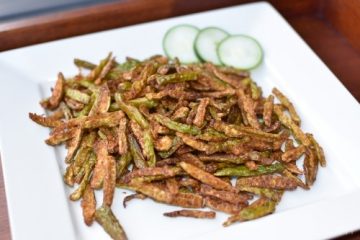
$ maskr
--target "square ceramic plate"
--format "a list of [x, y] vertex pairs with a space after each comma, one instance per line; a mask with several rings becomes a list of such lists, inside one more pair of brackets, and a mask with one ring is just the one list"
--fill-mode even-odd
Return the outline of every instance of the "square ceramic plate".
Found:
[[318, 178], [313, 188], [309, 191], [297, 190], [286, 194], [274, 214], [254, 221], [236, 224], [227, 228], [222, 228], [222, 223], [227, 217], [220, 213], [215, 220], [171, 219], [162, 216], [163, 212], [179, 208], [155, 203], [151, 200], [133, 201], [125, 210], [122, 206], [122, 198], [127, 195], [120, 189], [116, 193], [113, 209], [131, 239], [274, 239], [321, 239], [340, 235], [360, 228], [360, 176], [359, 172], [360, 164], [358, 151], [360, 131], [360, 109], [358, 103], [344, 87], [278, 13], [268, 3], [255, 3], [164, 20], [57, 41], [1, 53], [0, 58], [0, 107], [1, 111], [0, 120], [1, 153], [12, 236], [14, 240], [35, 239], [109, 239], [103, 230], [96, 224], [91, 227], [86, 227], [82, 219], [79, 202], [70, 202], [67, 197], [72, 190], [64, 185], [62, 180], [64, 152], [64, 148], [52, 148], [43, 143], [50, 131], [35, 124], [28, 119], [28, 112], [44, 113], [38, 103], [40, 99], [51, 94], [49, 89], [56, 77], [58, 71], [62, 71], [67, 77], [75, 74], [77, 70], [72, 63], [73, 58], [77, 57], [96, 62], [112, 50], [121, 62], [126, 55], [141, 59], [154, 54], [163, 53], [161, 44], [165, 31], [176, 24], [187, 23], [200, 27], [217, 26], [233, 34], [248, 34], [258, 39], [264, 49], [265, 55], [263, 64], [252, 72], [253, 77], [263, 88], [266, 95], [270, 93], [270, 89], [275, 86], [282, 90], [295, 104], [303, 120], [304, 131], [313, 132], [324, 148], [328, 162], [328, 166], [319, 170]]

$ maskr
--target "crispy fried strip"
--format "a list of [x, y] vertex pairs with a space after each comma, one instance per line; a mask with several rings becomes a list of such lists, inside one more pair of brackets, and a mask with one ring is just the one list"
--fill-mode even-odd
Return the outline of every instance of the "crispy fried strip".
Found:
[[197, 194], [189, 193], [180, 192], [171, 195], [173, 196], [169, 204], [178, 206], [186, 208], [202, 208], [204, 205], [203, 197]]
[[138, 193], [134, 193], [136, 194], [132, 194], [125, 197], [123, 201], [123, 207], [126, 208], [128, 202], [134, 199], [139, 199], [143, 200], [147, 198], [144, 194]]
[[293, 105], [287, 97], [281, 92], [277, 88], [273, 88], [272, 92], [280, 101], [282, 105], [286, 107], [289, 112], [290, 115], [292, 120], [299, 126], [300, 126], [301, 122], [301, 120], [295, 109]]
[[203, 162], [199, 160], [199, 158], [194, 155], [190, 153], [186, 153], [184, 154], [183, 154], [178, 157], [180, 161], [182, 161], [193, 165], [199, 168], [204, 170], [205, 168], [205, 166]]
[[211, 219], [215, 218], [216, 214], [215, 212], [211, 211], [190, 210], [183, 209], [184, 210], [180, 210], [171, 212], [164, 213], [163, 215], [169, 217], [183, 217], [200, 218], [206, 218]]
[[84, 170], [84, 175], [79, 186], [70, 196], [70, 200], [75, 201], [79, 200], [82, 196], [86, 188], [89, 183], [91, 175], [92, 172], [95, 164], [96, 159], [95, 155], [91, 155], [89, 159], [85, 165]]
[[117, 240], [127, 240], [127, 237], [122, 227], [111, 210], [111, 208], [105, 205], [106, 206], [102, 206], [96, 210], [95, 215], [95, 219], [111, 237], [112, 239]]
[[276, 206], [276, 202], [264, 198], [260, 198], [260, 199], [256, 201], [250, 205], [239, 212], [239, 213], [228, 218], [226, 222], [223, 223], [223, 226], [228, 226], [238, 221], [246, 221], [251, 220], [265, 216], [274, 212]]
[[263, 115], [264, 122], [267, 127], [270, 127], [271, 125], [271, 121], [273, 109], [274, 98], [273, 95], [269, 95], [264, 104]]
[[217, 154], [209, 155], [201, 154], [197, 156], [201, 161], [208, 162], [223, 162], [228, 163], [241, 164], [248, 160], [246, 156], [239, 156], [228, 154]]
[[97, 189], [101, 187], [107, 170], [108, 153], [107, 148], [107, 141], [105, 140], [99, 140], [95, 145], [96, 158], [97, 158], [96, 164], [93, 173], [90, 184], [93, 189]]
[[89, 116], [98, 115], [96, 114], [105, 113], [109, 110], [111, 100], [110, 91], [107, 84], [103, 84], [100, 88], [98, 93], [94, 95], [96, 96], [95, 100], [96, 99], [89, 113]]
[[265, 188], [260, 188], [256, 187], [242, 186], [236, 185], [236, 188], [243, 192], [253, 193], [262, 197], [265, 197], [274, 201], [278, 202], [280, 201], [284, 191], [271, 189]]
[[301, 155], [305, 153], [306, 149], [307, 148], [303, 145], [301, 145], [298, 147], [287, 151], [282, 154], [281, 159], [282, 161], [287, 162], [295, 161], [301, 157]]
[[29, 118], [40, 125], [45, 126], [43, 127], [48, 127], [52, 128], [60, 126], [63, 122], [61, 120], [52, 118], [51, 117], [47, 117], [35, 114], [36, 113], [29, 113]]
[[125, 118], [121, 118], [119, 122], [118, 133], [118, 150], [119, 154], [123, 155], [128, 151], [128, 147], [127, 136], [126, 137], [127, 131], [127, 119]]
[[68, 163], [70, 163], [73, 159], [78, 148], [79, 148], [81, 141], [83, 133], [82, 129], [79, 127], [77, 127], [75, 131], [74, 136], [68, 143], [68, 150], [67, 154], [65, 158], [65, 162]]
[[193, 124], [198, 127], [200, 128], [203, 125], [205, 117], [206, 111], [206, 109], [209, 103], [209, 98], [201, 98], [200, 101], [199, 106], [198, 106], [196, 115], [193, 121]]
[[318, 170], [318, 159], [317, 159], [315, 154], [312, 149], [308, 149], [306, 153], [303, 165], [304, 169], [305, 181], [307, 186], [309, 186], [309, 187], [313, 185], [316, 179], [316, 175]]
[[127, 152], [121, 156], [121, 158], [117, 161], [116, 166], [116, 170], [117, 178], [120, 178], [126, 171], [128, 167], [131, 162], [132, 158], [132, 155], [129, 150], [128, 152]]
[[205, 197], [205, 206], [211, 209], [218, 211], [224, 212], [230, 214], [235, 214], [239, 212], [242, 209], [247, 206], [247, 202], [246, 204], [243, 203], [235, 204], [220, 200], [220, 199], [209, 197]]
[[295, 189], [298, 185], [296, 181], [295, 180], [291, 178], [278, 176], [274, 175], [263, 175], [261, 176], [250, 177], [242, 178], [238, 178], [236, 184], [236, 186], [243, 186], [258, 187], [276, 189], [280, 190], [285, 189], [291, 190]]
[[168, 151], [172, 146], [173, 140], [168, 136], [164, 136], [159, 138], [154, 142], [154, 146], [156, 150], [161, 151]]
[[245, 194], [238, 194], [233, 192], [216, 190], [209, 186], [204, 184], [202, 184], [200, 189], [200, 193], [206, 196], [210, 196], [213, 197], [235, 204], [242, 203], [246, 203], [249, 199], [249, 195]]
[[60, 72], [58, 75], [58, 76], [52, 95], [49, 99], [44, 100], [40, 103], [43, 108], [52, 110], [58, 107], [63, 97], [64, 93], [65, 78], [64, 77], [62, 73]]
[[177, 194], [179, 191], [179, 185], [176, 179], [174, 178], [170, 178], [166, 179], [165, 183], [167, 188], [171, 194]]
[[180, 173], [181, 169], [177, 167], [170, 167], [164, 166], [166, 167], [153, 167], [141, 168], [128, 173], [123, 177], [123, 181], [126, 183], [132, 182], [130, 181], [135, 178], [140, 177], [157, 176], [172, 177]]
[[310, 140], [311, 141], [317, 157], [321, 166], [324, 167], [326, 166], [326, 161], [323, 149], [322, 148], [315, 139], [312, 134], [307, 133], [306, 135]]
[[173, 121], [170, 119], [166, 117], [159, 114], [155, 114], [154, 117], [155, 120], [161, 124], [172, 130], [182, 133], [186, 133], [194, 135], [196, 135], [200, 133], [200, 129], [195, 126], [185, 124]]
[[308, 146], [310, 146], [311, 143], [309, 139], [308, 138], [298, 126], [288, 117], [285, 114], [282, 110], [280, 106], [276, 105], [274, 105], [274, 111], [278, 117], [281, 123], [288, 128], [291, 129], [296, 139], [300, 141], [303, 145]]
[[85, 190], [82, 198], [81, 205], [83, 211], [83, 215], [84, 221], [89, 227], [93, 222], [95, 217], [96, 205], [96, 200], [94, 192], [94, 190], [88, 185]]
[[211, 174], [204, 171], [192, 165], [185, 162], [181, 162], [180, 165], [187, 173], [196, 179], [215, 188], [216, 189], [230, 191], [234, 192], [235, 189], [228, 183], [216, 177]]
[[282, 173], [283, 176], [294, 179], [298, 184], [298, 186], [306, 190], [309, 190], [310, 189], [309, 186], [308, 186], [302, 182], [299, 178], [293, 175], [290, 171], [286, 170], [285, 169]]
[[105, 167], [105, 173], [103, 183], [103, 205], [109, 206], [109, 208], [112, 204], [115, 190], [116, 182], [116, 164], [115, 160], [113, 156], [108, 156], [106, 160]]
[[129, 186], [125, 186], [132, 190], [137, 191], [151, 198], [156, 201], [170, 204], [170, 203], [174, 197], [174, 195], [167, 191], [166, 191], [152, 183], [135, 182], [131, 182]]
[[132, 85], [130, 90], [124, 95], [125, 99], [132, 99], [136, 97], [142, 91], [145, 86], [147, 82], [148, 77], [153, 74], [156, 70], [156, 69], [153, 63], [147, 63], [144, 68], [143, 68], [139, 77], [139, 78], [135, 80], [135, 81]]
[[132, 134], [128, 135], [128, 139], [130, 151], [132, 155], [132, 158], [136, 167], [139, 168], [143, 168], [147, 167], [147, 165], [143, 155], [141, 151], [140, 147], [135, 139]]
[[271, 174], [279, 172], [281, 172], [284, 170], [284, 166], [280, 163], [276, 163], [268, 166], [261, 166], [263, 165], [256, 166], [256, 169], [250, 169], [246, 166], [240, 166], [228, 168], [224, 168], [214, 173], [215, 176], [237, 176], [242, 177], [255, 176], [267, 174]]
[[68, 130], [57, 131], [53, 131], [48, 139], [45, 140], [45, 141], [48, 145], [52, 145], [52, 146], [60, 144], [65, 142], [70, 139], [74, 138], [77, 134], [78, 132], [78, 128], [72, 128]]
[[255, 111], [255, 105], [253, 100], [248, 96], [244, 93], [243, 89], [237, 89], [236, 93], [238, 97], [239, 105], [241, 105], [245, 112], [246, 113], [246, 117], [250, 125], [256, 129], [260, 129], [260, 125], [257, 119]]
[[303, 171], [299, 169], [295, 163], [291, 163], [292, 162], [288, 163], [285, 163], [284, 166], [288, 171], [297, 175], [303, 174]]

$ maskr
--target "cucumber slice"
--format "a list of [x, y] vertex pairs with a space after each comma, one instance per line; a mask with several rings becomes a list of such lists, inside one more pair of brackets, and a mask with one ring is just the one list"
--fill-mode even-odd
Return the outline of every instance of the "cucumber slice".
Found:
[[163, 41], [163, 48], [166, 54], [170, 59], [174, 59], [176, 57], [183, 63], [191, 63], [198, 62], [199, 60], [195, 52], [194, 47], [194, 42], [197, 35], [199, 33], [199, 29], [191, 25], [177, 25], [177, 26], [170, 28], [165, 35]]
[[217, 65], [220, 65], [221, 63], [218, 57], [217, 52], [217, 47], [220, 42], [224, 39], [230, 35], [225, 31], [219, 28], [215, 27], [209, 27], [200, 31], [195, 41], [195, 50], [201, 60], [211, 62]]
[[225, 65], [245, 70], [253, 68], [257, 66], [261, 63], [263, 56], [263, 52], [261, 47], [259, 43], [253, 38], [249, 36], [245, 35], [235, 35], [224, 39], [219, 45], [217, 51], [218, 56], [221, 62]]

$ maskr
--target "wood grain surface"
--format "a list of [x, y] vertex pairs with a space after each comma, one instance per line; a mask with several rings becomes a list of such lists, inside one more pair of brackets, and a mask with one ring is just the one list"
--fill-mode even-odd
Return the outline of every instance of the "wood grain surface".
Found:
[[[57, 13], [11, 22], [0, 23], [0, 51], [73, 36], [154, 20], [228, 6], [255, 1], [251, 0], [210, 0], [206, 1], [184, 0], [122, 0], [117, 2], [98, 6], [88, 7], [83, 9]], [[360, 20], [360, 0], [354, 0], [269, 0], [273, 5], [280, 11], [300, 35], [334, 73], [359, 102], [360, 100], [360, 30], [359, 26]], [[9, 220], [7, 212], [6, 200], [2, 170], [0, 164], [0, 240], [10, 240]], [[360, 231], [338, 238], [338, 240], [360, 240]]]

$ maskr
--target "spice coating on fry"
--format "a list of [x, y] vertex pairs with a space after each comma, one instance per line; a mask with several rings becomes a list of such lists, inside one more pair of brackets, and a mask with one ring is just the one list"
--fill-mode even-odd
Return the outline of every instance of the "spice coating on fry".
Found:
[[[98, 65], [77, 58], [74, 62], [80, 71], [78, 75], [66, 79], [60, 72], [50, 97], [41, 101], [42, 107], [54, 112], [47, 116], [30, 113], [29, 118], [38, 124], [52, 129], [46, 143], [52, 146], [64, 144], [67, 149], [64, 182], [75, 189], [68, 197], [73, 201], [80, 200], [85, 224], [91, 225], [95, 219], [113, 239], [126, 239], [126, 235], [111, 209], [117, 207], [114, 199], [116, 187], [136, 192], [124, 198], [123, 205], [135, 198], [142, 199], [149, 198], [156, 202], [190, 209], [186, 209], [163, 214], [169, 217], [215, 218], [216, 212], [197, 210], [205, 207], [231, 215], [224, 225], [255, 219], [272, 213], [285, 191], [292, 191], [298, 187], [309, 189], [315, 182], [319, 165], [324, 167], [326, 163], [324, 151], [312, 134], [303, 132], [300, 126], [301, 120], [289, 98], [275, 88], [270, 96], [264, 96], [261, 88], [251, 77], [249, 72], [208, 63], [181, 64], [177, 58], [173, 61], [158, 55], [142, 61], [130, 58], [119, 64], [110, 52]], [[102, 191], [102, 206], [96, 209], [96, 190]], [[274, 104], [274, 96], [281, 102]], [[299, 164], [305, 154], [303, 166]], [[303, 174], [306, 182], [301, 181]], [[254, 197], [260, 199], [251, 202]], [[236, 186], [231, 185], [236, 179]]]

